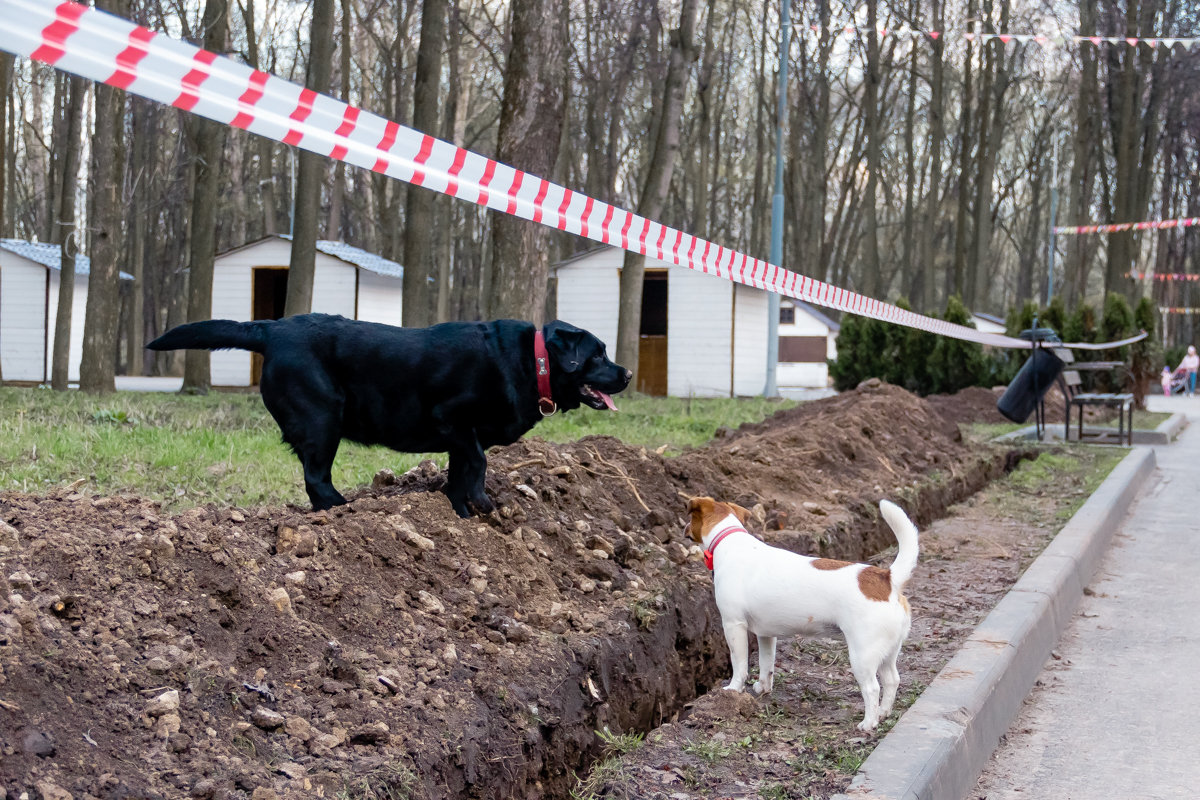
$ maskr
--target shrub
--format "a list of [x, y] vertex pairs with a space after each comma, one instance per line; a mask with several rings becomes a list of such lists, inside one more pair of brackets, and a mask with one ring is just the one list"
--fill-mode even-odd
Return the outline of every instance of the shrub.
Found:
[[[982, 345], [949, 337], [938, 337], [937, 342], [929, 358], [929, 370], [933, 392], [950, 394], [971, 386], [983, 385], [988, 382], [991, 372], [983, 356]], [[969, 327], [975, 327], [969, 313], [956, 295], [948, 299], [944, 320]]]
[[1133, 314], [1134, 325], [1148, 334], [1146, 338], [1130, 346], [1130, 389], [1134, 395], [1135, 404], [1138, 409], [1145, 410], [1145, 398], [1151, 384], [1159, 374], [1164, 364], [1164, 354], [1156, 333], [1156, 308], [1151, 298], [1143, 297], [1139, 302]]

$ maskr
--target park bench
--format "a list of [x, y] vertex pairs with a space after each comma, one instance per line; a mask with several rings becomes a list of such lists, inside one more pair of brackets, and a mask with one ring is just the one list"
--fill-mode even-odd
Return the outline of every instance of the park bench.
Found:
[[[1132, 444], [1132, 422], [1134, 397], [1132, 393], [1104, 393], [1082, 392], [1082, 383], [1079, 373], [1081, 369], [1092, 370], [1112, 369], [1123, 366], [1123, 362], [1087, 362], [1074, 365], [1074, 368], [1063, 372], [1061, 378], [1066, 399], [1066, 411], [1064, 433], [1064, 440], [1069, 440], [1069, 432], [1072, 406], [1079, 406], [1079, 441], [1083, 442], [1083, 427], [1084, 407], [1089, 406], [1117, 407], [1119, 417], [1118, 444], [1125, 443]], [[1129, 417], [1127, 427], [1125, 417], [1127, 410]]]

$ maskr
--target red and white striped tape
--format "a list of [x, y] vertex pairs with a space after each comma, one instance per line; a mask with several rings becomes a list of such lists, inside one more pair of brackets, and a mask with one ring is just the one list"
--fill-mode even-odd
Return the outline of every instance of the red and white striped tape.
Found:
[[1054, 233], [1072, 235], [1098, 233], [1107, 233], [1156, 229], [1167, 229], [1200, 225], [1200, 217], [1167, 220], [1124, 223], [1091, 226], [1057, 227], [1053, 229]]
[[617, 208], [260, 71], [81, 4], [51, 0], [0, 0], [0, 18], [4, 19], [0, 48], [50, 64], [57, 68], [281, 142], [538, 223], [747, 285], [818, 305], [955, 338], [1006, 348], [1030, 349], [1031, 343], [927, 317], [795, 273]]

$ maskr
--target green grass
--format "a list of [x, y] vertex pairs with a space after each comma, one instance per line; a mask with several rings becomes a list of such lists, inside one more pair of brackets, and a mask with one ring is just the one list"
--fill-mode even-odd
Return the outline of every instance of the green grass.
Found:
[[[280, 438], [279, 430], [257, 394], [214, 393], [207, 396], [125, 392], [98, 398], [76, 391], [61, 393], [45, 389], [0, 388], [0, 490], [42, 492], [83, 479], [90, 490], [101, 494], [136, 493], [177, 509], [207, 503], [250, 505], [292, 503], [307, 506], [299, 462]], [[530, 432], [554, 441], [566, 441], [592, 434], [607, 434], [654, 448], [667, 444], [669, 453], [706, 442], [720, 425], [734, 427], [791, 405], [754, 398], [693, 400], [622, 395], [617, 398], [621, 413], [599, 412], [584, 408], [549, 418]], [[406, 454], [342, 442], [333, 470], [333, 483], [344, 491], [369, 483], [376, 471], [386, 467], [400, 474], [428, 457], [444, 467], [446, 454]]]
[[964, 433], [969, 440], [977, 442], [989, 441], [995, 438], [1026, 427], [1026, 424], [1006, 423], [970, 423], [962, 426]]
[[[1161, 412], [1154, 412], [1135, 410], [1133, 413], [1133, 429], [1138, 430], [1154, 430], [1159, 425], [1168, 420], [1172, 415], [1171, 413]], [[1117, 428], [1119, 420], [1115, 418], [1099, 425], [1106, 427]]]

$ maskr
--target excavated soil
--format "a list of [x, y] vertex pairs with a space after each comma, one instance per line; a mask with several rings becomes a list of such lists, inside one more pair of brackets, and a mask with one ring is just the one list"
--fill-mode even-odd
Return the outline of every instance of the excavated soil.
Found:
[[0, 798], [288, 798], [567, 797], [580, 773], [604, 751], [594, 731], [644, 731], [661, 724], [729, 672], [709, 575], [682, 533], [684, 497], [708, 493], [755, 509], [754, 533], [797, 551], [837, 558], [863, 559], [894, 543], [875, 510], [880, 497], [895, 499], [923, 526], [1016, 464], [1022, 453], [966, 447], [955, 424], [900, 388], [869, 382], [856, 391], [790, 409], [673, 459], [602, 436], [558, 446], [533, 438], [489, 453], [488, 490], [500, 510], [487, 517], [460, 521], [438, 489], [446, 478], [430, 461], [399, 478], [384, 472], [345, 507], [312, 515], [296, 508], [199, 508], [168, 517], [150, 500], [64, 491], [46, 497], [0, 492]]

